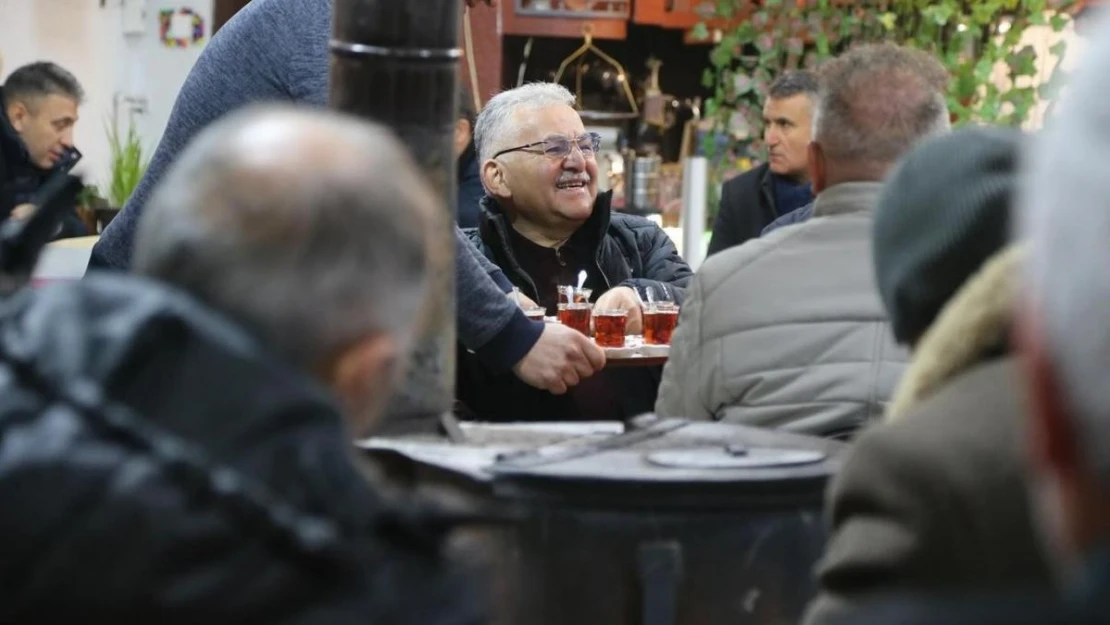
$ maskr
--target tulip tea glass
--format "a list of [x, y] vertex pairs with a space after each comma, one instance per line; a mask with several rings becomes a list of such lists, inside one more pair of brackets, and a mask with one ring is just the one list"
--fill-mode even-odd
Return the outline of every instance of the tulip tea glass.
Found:
[[577, 330], [586, 336], [590, 336], [591, 306], [589, 303], [576, 303], [559, 304], [558, 315], [558, 320], [564, 325]]
[[595, 333], [594, 337], [597, 344], [602, 347], [610, 347], [619, 348], [625, 346], [625, 332], [627, 317], [627, 310], [598, 310], [593, 312], [593, 317]]
[[658, 287], [646, 286], [642, 295], [643, 335], [644, 343], [650, 345], [669, 345], [679, 316], [679, 307], [674, 301], [673, 290], [664, 284]]

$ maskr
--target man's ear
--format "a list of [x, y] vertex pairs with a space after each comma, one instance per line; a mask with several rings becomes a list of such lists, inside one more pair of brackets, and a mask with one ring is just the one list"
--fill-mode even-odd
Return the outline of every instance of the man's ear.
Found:
[[348, 348], [335, 359], [326, 374], [327, 381], [342, 402], [350, 429], [355, 437], [364, 437], [374, 430], [388, 401], [395, 391], [400, 377], [400, 364], [402, 360], [397, 341], [393, 337], [383, 333], [374, 333], [363, 338]]
[[1042, 470], [1065, 476], [1074, 476], [1082, 470], [1081, 452], [1073, 421], [1073, 412], [1069, 409], [1054, 369], [1052, 360], [1034, 308], [1029, 302], [1022, 302], [1016, 316], [1015, 338], [1022, 355], [1028, 390], [1030, 451], [1032, 464]]
[[495, 198], [504, 199], [512, 196], [511, 190], [509, 186], [504, 166], [492, 159], [488, 159], [482, 164], [481, 173], [482, 182], [488, 194]]
[[827, 187], [827, 173], [823, 150], [820, 144], [815, 141], [811, 141], [808, 145], [808, 167], [812, 190], [814, 195], [821, 193]]
[[458, 119], [455, 124], [454, 139], [455, 149], [456, 155], [460, 155], [466, 148], [469, 144], [471, 139], [471, 127], [470, 122], [466, 119]]
[[8, 104], [6, 112], [9, 120], [13, 127], [17, 132], [21, 132], [31, 115], [29, 110], [23, 102], [19, 101], [13, 101]]

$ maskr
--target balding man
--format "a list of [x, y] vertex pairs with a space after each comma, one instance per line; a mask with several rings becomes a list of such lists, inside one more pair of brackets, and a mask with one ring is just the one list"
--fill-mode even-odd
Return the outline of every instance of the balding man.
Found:
[[350, 440], [373, 424], [404, 361], [426, 297], [429, 219], [444, 219], [435, 195], [400, 143], [386, 129], [326, 111], [250, 109], [225, 117], [197, 136], [152, 197], [136, 243], [135, 276], [95, 271], [82, 281], [23, 292], [0, 311], [0, 506], [0, 578], [5, 579], [0, 621], [36, 623], [397, 623], [431, 625], [476, 625], [484, 621], [478, 576], [453, 566], [443, 548], [445, 526], [435, 509], [386, 499], [354, 464]]
[[398, 143], [384, 129], [325, 114], [303, 114], [281, 109], [257, 109], [235, 116], [222, 133], [207, 133], [178, 161], [150, 201], [136, 241], [134, 271], [178, 287], [240, 323], [280, 357], [331, 386], [356, 422], [354, 435], [363, 435], [404, 362], [425, 295], [426, 239], [429, 222], [436, 217], [437, 200]]
[[833, 437], [846, 437], [880, 414], [904, 368], [908, 353], [892, 341], [886, 316], [876, 290], [871, 263], [871, 216], [886, 173], [902, 154], [923, 137], [948, 131], [948, 113], [943, 94], [948, 75], [937, 61], [921, 52], [889, 44], [858, 47], [823, 66], [809, 159], [810, 175], [816, 196], [813, 221], [785, 228], [710, 258], [697, 273], [675, 333], [656, 408], [662, 415], [704, 419], [725, 419], [740, 423]]

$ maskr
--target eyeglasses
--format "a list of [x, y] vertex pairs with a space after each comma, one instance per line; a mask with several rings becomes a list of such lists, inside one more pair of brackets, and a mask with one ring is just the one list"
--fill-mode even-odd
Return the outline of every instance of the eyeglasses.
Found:
[[522, 151], [537, 154], [542, 154], [547, 157], [555, 160], [559, 160], [568, 157], [575, 145], [585, 157], [592, 157], [599, 149], [601, 136], [593, 131], [576, 137], [553, 136], [540, 141], [502, 150], [493, 155], [493, 158], [516, 151]]

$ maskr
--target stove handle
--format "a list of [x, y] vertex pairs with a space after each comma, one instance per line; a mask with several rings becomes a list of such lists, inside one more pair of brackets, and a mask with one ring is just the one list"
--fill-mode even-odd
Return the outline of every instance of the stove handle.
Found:
[[683, 572], [683, 553], [681, 544], [677, 541], [658, 541], [641, 544], [638, 549], [638, 570], [641, 583], [642, 625], [674, 625], [677, 621], [677, 608], [679, 589]]

